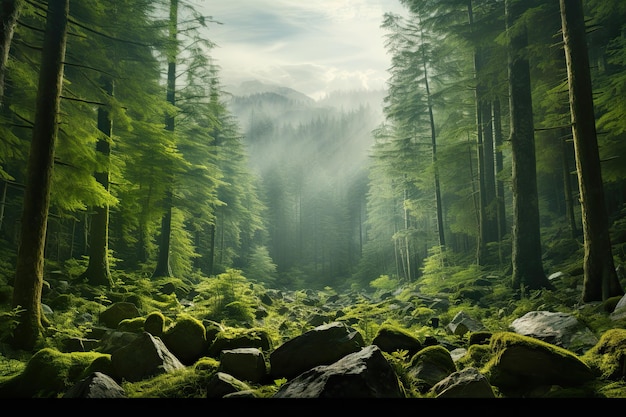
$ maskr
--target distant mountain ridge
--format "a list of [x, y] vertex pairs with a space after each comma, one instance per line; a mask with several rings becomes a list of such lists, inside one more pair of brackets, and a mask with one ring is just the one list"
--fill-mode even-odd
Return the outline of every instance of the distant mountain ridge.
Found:
[[278, 85], [264, 83], [258, 80], [251, 80], [249, 81], [245, 81], [236, 86], [229, 87], [227, 90], [231, 95], [241, 97], [247, 97], [255, 95], [261, 95], [269, 93], [278, 95], [294, 101], [314, 106], [315, 100], [308, 96], [291, 88]]
[[260, 119], [271, 120], [273, 125], [290, 125], [295, 126], [334, 114], [348, 113], [367, 106], [374, 114], [374, 123], [382, 122], [383, 118], [382, 106], [385, 94], [384, 90], [335, 91], [317, 101], [305, 94], [291, 88], [274, 84], [270, 84], [257, 80], [244, 81], [237, 86], [226, 87], [227, 97], [226, 102], [233, 114], [238, 119], [243, 130], [246, 131], [250, 128], [250, 124]]

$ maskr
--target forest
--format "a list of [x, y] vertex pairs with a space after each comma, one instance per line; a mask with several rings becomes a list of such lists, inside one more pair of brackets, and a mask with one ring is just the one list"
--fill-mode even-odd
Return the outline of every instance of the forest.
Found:
[[[385, 91], [338, 91], [317, 101], [295, 90], [253, 81], [228, 89], [222, 84], [220, 65], [212, 57], [211, 25], [221, 24], [183, 0], [0, 0], [0, 305], [0, 380], [22, 369], [27, 359], [42, 348], [59, 346], [63, 338], [84, 336], [88, 324], [75, 324], [78, 313], [97, 314], [115, 301], [132, 301], [146, 314], [158, 309], [169, 321], [186, 314], [231, 325], [257, 326], [252, 313], [258, 301], [253, 294], [271, 290], [328, 294], [399, 292], [408, 288], [430, 294], [459, 291], [481, 276], [495, 280], [502, 300], [541, 307], [541, 297], [558, 292], [550, 277], [562, 271], [575, 277], [570, 286], [577, 300], [568, 309], [621, 300], [626, 282], [626, 171], [622, 165], [626, 142], [626, 3], [621, 0], [400, 0], [408, 15], [384, 14], [385, 46], [392, 62]], [[61, 292], [70, 306], [46, 311]], [[626, 329], [624, 319], [609, 326]]]

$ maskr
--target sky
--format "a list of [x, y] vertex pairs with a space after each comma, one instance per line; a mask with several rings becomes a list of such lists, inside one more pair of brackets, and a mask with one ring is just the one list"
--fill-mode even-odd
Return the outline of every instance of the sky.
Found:
[[220, 68], [220, 81], [225, 88], [252, 79], [292, 88], [315, 99], [321, 99], [332, 91], [343, 90], [385, 89], [391, 59], [384, 46], [386, 32], [380, 28], [385, 11], [405, 15], [405, 8], [396, 0], [187, 0], [198, 10], [222, 24], [209, 23], [208, 38], [217, 45], [211, 52], [213, 60]]

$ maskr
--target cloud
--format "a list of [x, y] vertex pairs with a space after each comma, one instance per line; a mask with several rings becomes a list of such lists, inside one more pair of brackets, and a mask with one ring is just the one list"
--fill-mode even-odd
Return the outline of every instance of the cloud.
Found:
[[290, 87], [317, 99], [335, 90], [379, 89], [384, 87], [389, 63], [389, 58], [384, 48], [384, 33], [380, 26], [385, 11], [399, 12], [403, 7], [388, 0], [316, 0], [308, 3], [298, 0], [235, 0], [215, 2], [196, 1], [195, 7], [223, 24], [210, 26], [208, 36], [218, 47], [211, 52], [221, 70], [220, 74], [223, 84], [228, 85], [251, 79], [257, 79]]

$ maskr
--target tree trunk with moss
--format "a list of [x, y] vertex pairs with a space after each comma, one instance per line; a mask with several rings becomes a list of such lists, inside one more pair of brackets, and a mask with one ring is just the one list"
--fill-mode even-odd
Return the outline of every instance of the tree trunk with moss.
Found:
[[586, 38], [582, 0], [560, 0], [561, 19], [568, 78], [572, 127], [582, 215], [582, 225], [584, 240], [584, 277], [582, 298], [583, 302], [600, 301], [624, 294], [615, 269], [609, 232], [608, 218], [605, 203], [602, 177], [594, 114], [594, 107]]
[[525, 0], [506, 0], [505, 4], [506, 26], [509, 38], [508, 53], [508, 63], [510, 107], [510, 139], [512, 154], [512, 180], [514, 221], [512, 235], [512, 285], [515, 290], [531, 290], [552, 287], [544, 272], [542, 261], [535, 150], [534, 129], [529, 63], [524, 53], [528, 45], [527, 30], [524, 23], [518, 20], [526, 8]]
[[33, 132], [27, 169], [27, 175], [21, 223], [21, 230], [13, 295], [12, 306], [22, 310], [19, 316], [19, 322], [13, 333], [11, 344], [17, 349], [32, 350], [40, 339], [42, 330], [41, 299], [43, 281], [44, 253], [50, 197], [50, 191], [54, 160], [54, 151], [59, 122], [59, 112], [63, 75], [63, 63], [65, 55], [67, 26], [69, 9], [69, 0], [49, 0], [39, 76]]

